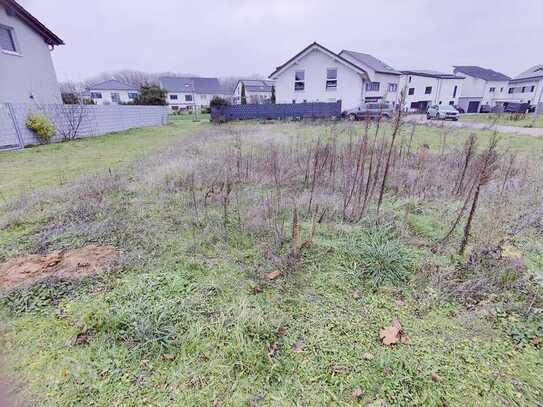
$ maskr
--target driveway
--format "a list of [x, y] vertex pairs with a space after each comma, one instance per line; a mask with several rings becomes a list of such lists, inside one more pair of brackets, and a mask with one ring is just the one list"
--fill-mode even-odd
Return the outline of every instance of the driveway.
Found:
[[500, 125], [491, 125], [483, 123], [458, 121], [456, 122], [439, 120], [441, 121], [433, 120], [427, 120], [425, 115], [421, 114], [417, 114], [415, 115], [409, 115], [404, 117], [404, 121], [411, 122], [433, 126], [444, 126], [454, 128], [469, 128], [496, 131], [500, 133], [517, 134], [538, 137], [543, 135], [543, 128], [528, 128]]

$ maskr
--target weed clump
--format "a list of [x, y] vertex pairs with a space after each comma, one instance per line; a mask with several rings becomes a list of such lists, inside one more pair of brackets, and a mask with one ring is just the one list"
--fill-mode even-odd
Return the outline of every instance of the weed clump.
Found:
[[373, 286], [379, 286], [388, 283], [394, 285], [398, 285], [406, 282], [415, 266], [415, 254], [399, 240], [395, 238], [390, 229], [385, 227], [374, 227], [369, 230], [350, 234], [345, 237], [340, 245], [340, 253], [344, 257], [343, 266], [349, 270], [359, 279], [369, 278]]

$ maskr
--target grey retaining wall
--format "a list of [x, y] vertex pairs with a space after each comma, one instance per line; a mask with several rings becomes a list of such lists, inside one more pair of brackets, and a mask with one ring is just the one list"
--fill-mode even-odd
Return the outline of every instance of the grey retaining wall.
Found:
[[168, 122], [168, 110], [166, 106], [85, 105], [58, 105], [18, 104], [0, 104], [0, 149], [20, 148], [31, 145], [40, 144], [34, 133], [26, 127], [26, 121], [29, 113], [44, 114], [55, 126], [57, 131], [52, 141], [57, 142], [65, 140], [65, 135], [78, 126], [78, 138], [103, 135], [107, 133], [121, 131], [133, 128], [162, 126]]

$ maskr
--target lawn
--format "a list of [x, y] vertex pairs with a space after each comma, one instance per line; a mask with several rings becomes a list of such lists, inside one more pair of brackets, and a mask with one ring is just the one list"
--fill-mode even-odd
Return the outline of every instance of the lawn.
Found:
[[[140, 130], [88, 140], [9, 153], [13, 181], [10, 196], [25, 196], [0, 207], [0, 263], [15, 256], [77, 248], [90, 244], [114, 246], [120, 254], [111, 271], [78, 281], [49, 279], [37, 284], [0, 291], [0, 348], [17, 399], [37, 405], [119, 405], [256, 406], [289, 405], [456, 406], [539, 405], [543, 397], [543, 358], [540, 341], [543, 336], [541, 277], [543, 250], [540, 221], [510, 238], [508, 229], [521, 214], [529, 213], [540, 204], [542, 139], [500, 135], [497, 152], [487, 153], [493, 133], [480, 131], [464, 184], [459, 181], [471, 131], [420, 126], [402, 128], [391, 156], [390, 173], [379, 210], [378, 201], [391, 127], [346, 123], [238, 123], [213, 127], [181, 117], [165, 128]], [[442, 242], [465, 199], [474, 199], [469, 184], [481, 179], [478, 171], [489, 159], [493, 164], [487, 168], [466, 255], [457, 254], [467, 217], [446, 241]], [[401, 342], [386, 346], [378, 335], [397, 318], [401, 324]], [[68, 181], [55, 178], [55, 161], [61, 166], [64, 160], [80, 164]], [[86, 144], [95, 160], [74, 160]], [[49, 174], [40, 174], [40, 162], [26, 158], [31, 153], [47, 164]], [[41, 183], [26, 184], [27, 173], [43, 177]]]
[[461, 115], [461, 121], [466, 121], [477, 122], [487, 124], [494, 124], [518, 127], [530, 127], [543, 128], [543, 114], [539, 114], [534, 123], [533, 114], [529, 113], [520, 116], [514, 114], [504, 113], [499, 115], [495, 114], [473, 114]]
[[67, 182], [81, 177], [114, 169], [128, 162], [144, 157], [150, 153], [166, 146], [206, 125], [206, 121], [195, 123], [182, 116], [182, 121], [176, 117], [170, 125], [159, 128], [153, 128], [133, 129], [100, 137], [90, 137], [73, 142], [53, 144], [20, 150], [0, 153], [0, 202], [9, 200], [19, 194], [53, 186], [61, 186]]

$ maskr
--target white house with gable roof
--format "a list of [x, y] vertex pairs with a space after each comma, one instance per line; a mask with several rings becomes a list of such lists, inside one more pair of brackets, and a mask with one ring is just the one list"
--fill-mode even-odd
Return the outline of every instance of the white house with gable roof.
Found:
[[59, 86], [51, 57], [51, 53], [55, 46], [64, 44], [62, 40], [14, 0], [0, 0], [0, 103], [25, 103], [34, 102], [43, 104], [56, 103], [62, 103]]
[[368, 73], [364, 68], [333, 52], [319, 44], [314, 42], [283, 64], [276, 68], [269, 78], [275, 81], [276, 103], [331, 102], [341, 101], [343, 110], [359, 107], [365, 99], [365, 85], [369, 80]]
[[513, 101], [508, 91], [508, 83], [511, 78], [508, 76], [490, 69], [477, 66], [455, 66], [452, 73], [465, 77], [458, 105], [468, 113], [475, 113], [480, 112], [482, 106], [490, 108], [508, 101]]
[[241, 104], [242, 89], [244, 86], [245, 90], [246, 102], [253, 104], [269, 103], [270, 99], [271, 99], [274, 82], [269, 80], [251, 79], [243, 79], [238, 81], [233, 93], [232, 102], [235, 104]]
[[[543, 65], [537, 65], [520, 74], [510, 81], [508, 85], [508, 96], [514, 100], [519, 102], [537, 106], [543, 104]], [[543, 111], [543, 106], [540, 106], [539, 111]]]
[[97, 105], [114, 105], [133, 102], [139, 93], [139, 89], [131, 85], [128, 85], [117, 80], [112, 79], [91, 85], [87, 89], [88, 94], [90, 95], [90, 99]]
[[167, 90], [167, 103], [172, 111], [184, 110], [195, 106], [208, 107], [214, 96], [227, 97], [232, 96], [224, 90], [223, 90], [217, 78], [183, 77], [159, 77], [160, 88]]

